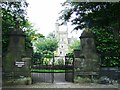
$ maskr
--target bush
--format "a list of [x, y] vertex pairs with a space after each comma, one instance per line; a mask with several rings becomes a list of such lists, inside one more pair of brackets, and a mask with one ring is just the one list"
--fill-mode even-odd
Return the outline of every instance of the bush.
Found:
[[87, 77], [82, 77], [79, 76], [75, 77], [75, 78], [74, 82], [79, 83], [91, 83], [91, 79]]
[[62, 59], [58, 59], [58, 65], [64, 65], [64, 60]]

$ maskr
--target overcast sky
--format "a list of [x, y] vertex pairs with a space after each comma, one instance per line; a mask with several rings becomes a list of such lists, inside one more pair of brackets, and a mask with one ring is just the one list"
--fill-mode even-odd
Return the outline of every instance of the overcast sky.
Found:
[[[28, 11], [27, 9], [28, 17], [30, 22], [33, 23], [34, 27], [39, 30], [38, 31], [38, 32], [44, 35], [47, 35], [54, 30], [55, 30], [55, 23], [59, 16], [58, 12], [59, 13], [63, 8], [61, 5], [61, 3], [62, 3], [66, 0], [27, 0], [27, 1], [29, 4]], [[74, 32], [69, 35], [72, 36], [72, 35], [78, 37], [80, 36], [80, 32], [79, 31], [76, 36], [76, 33], [77, 32]], [[70, 26], [68, 26], [69, 32], [71, 32], [73, 28]]]

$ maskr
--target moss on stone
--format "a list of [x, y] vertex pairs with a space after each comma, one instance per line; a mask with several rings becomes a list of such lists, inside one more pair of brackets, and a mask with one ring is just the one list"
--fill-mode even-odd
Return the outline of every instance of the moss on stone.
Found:
[[32, 80], [31, 77], [26, 77], [22, 78], [14, 79], [4, 80], [3, 82], [3, 86], [14, 85], [28, 85], [32, 84]]

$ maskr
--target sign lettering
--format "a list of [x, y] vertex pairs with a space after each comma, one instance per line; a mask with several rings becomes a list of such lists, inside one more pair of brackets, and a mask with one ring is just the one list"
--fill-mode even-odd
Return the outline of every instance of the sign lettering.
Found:
[[15, 62], [15, 65], [18, 67], [23, 67], [25, 64], [25, 62]]

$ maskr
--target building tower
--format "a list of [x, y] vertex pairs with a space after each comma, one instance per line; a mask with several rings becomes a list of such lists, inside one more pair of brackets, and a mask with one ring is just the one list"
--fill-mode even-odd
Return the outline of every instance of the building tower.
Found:
[[59, 46], [56, 52], [56, 55], [63, 59], [63, 61], [66, 54], [68, 51], [68, 31], [67, 24], [65, 24], [61, 26], [60, 27], [58, 23], [55, 24], [56, 30], [55, 31], [55, 35], [59, 43], [58, 44]]

